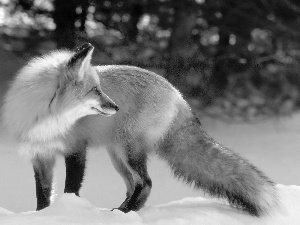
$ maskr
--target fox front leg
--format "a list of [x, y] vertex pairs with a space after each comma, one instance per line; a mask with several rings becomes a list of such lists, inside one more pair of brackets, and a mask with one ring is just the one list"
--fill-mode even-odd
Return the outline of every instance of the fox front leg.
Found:
[[37, 206], [36, 210], [40, 210], [45, 208], [49, 206], [50, 204], [50, 200], [52, 188], [53, 173], [53, 169], [55, 162], [55, 158], [45, 158], [35, 157], [32, 161], [34, 172], [36, 186], [36, 190]]
[[86, 150], [87, 144], [84, 140], [80, 142], [76, 142], [78, 143], [72, 148], [72, 153], [65, 156], [66, 176], [64, 193], [75, 193], [75, 195], [79, 196], [79, 191], [82, 185], [83, 180], [84, 176], [86, 160]]

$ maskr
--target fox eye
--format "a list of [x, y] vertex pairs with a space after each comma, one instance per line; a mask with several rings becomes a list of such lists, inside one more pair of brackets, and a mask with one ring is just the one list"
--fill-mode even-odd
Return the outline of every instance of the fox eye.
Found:
[[100, 90], [99, 91], [97, 87], [94, 87], [92, 90], [93, 92], [99, 96], [103, 95], [102, 94]]

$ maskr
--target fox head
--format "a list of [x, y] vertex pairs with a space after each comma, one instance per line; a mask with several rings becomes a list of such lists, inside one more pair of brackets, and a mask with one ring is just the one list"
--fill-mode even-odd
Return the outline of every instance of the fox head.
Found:
[[85, 44], [75, 52], [65, 51], [55, 51], [47, 55], [35, 58], [22, 68], [12, 82], [10, 87], [6, 94], [2, 110], [4, 124], [16, 137], [24, 142], [46, 142], [65, 135], [80, 118], [91, 115], [109, 116], [114, 114], [118, 111], [118, 107], [101, 89], [99, 78], [94, 68], [90, 64], [91, 58], [93, 51], [93, 46], [89, 44]]
[[109, 116], [115, 114], [119, 107], [101, 90], [100, 81], [95, 69], [90, 64], [92, 54], [94, 47], [90, 44], [86, 44], [82, 46], [75, 52], [61, 69], [61, 76], [58, 77], [57, 88], [49, 103], [50, 108], [58, 113], [62, 113], [66, 110], [71, 110], [75, 109], [76, 114], [83, 116], [90, 115], [102, 115]]

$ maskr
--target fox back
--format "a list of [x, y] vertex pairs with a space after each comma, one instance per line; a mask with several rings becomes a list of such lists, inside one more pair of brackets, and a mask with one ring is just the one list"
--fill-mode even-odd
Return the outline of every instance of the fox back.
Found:
[[86, 136], [90, 141], [90, 145], [108, 145], [118, 141], [126, 141], [121, 135], [130, 134], [132, 141], [140, 142], [139, 138], [143, 137], [148, 145], [152, 145], [148, 150], [154, 150], [154, 146], [165, 134], [173, 119], [176, 115], [178, 110], [178, 105], [183, 105], [186, 109], [188, 113], [192, 114], [187, 104], [178, 91], [168, 82], [162, 77], [147, 70], [130, 66], [97, 66], [96, 70], [99, 76], [102, 90], [119, 106], [120, 110], [112, 117], [107, 117], [91, 116], [80, 119], [72, 131], [79, 132], [79, 137]]

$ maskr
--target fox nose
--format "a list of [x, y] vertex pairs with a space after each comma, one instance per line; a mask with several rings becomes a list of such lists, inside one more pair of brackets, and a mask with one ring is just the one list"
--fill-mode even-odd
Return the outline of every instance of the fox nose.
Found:
[[117, 111], [119, 110], [119, 107], [116, 105], [112, 103], [108, 102], [103, 104], [102, 103], [101, 107], [107, 109], [113, 109]]

